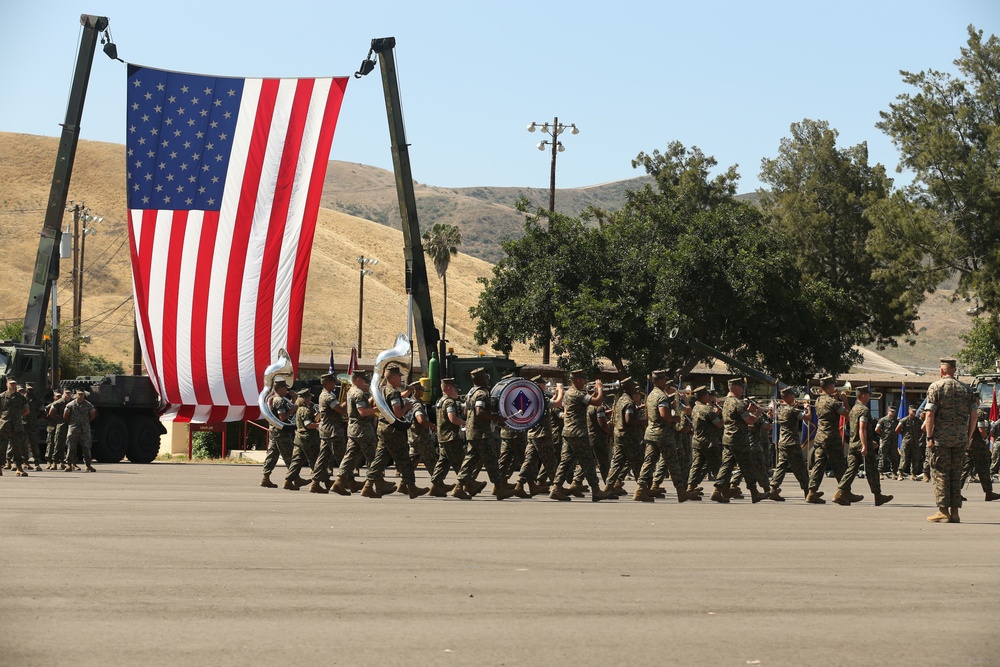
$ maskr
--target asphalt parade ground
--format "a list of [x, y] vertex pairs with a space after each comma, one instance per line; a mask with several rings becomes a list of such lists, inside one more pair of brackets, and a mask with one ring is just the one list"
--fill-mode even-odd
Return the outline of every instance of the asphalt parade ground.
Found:
[[[808, 505], [785, 484], [786, 502], [676, 503], [672, 496], [654, 503], [527, 500], [407, 498], [398, 494], [378, 500], [260, 488], [257, 465], [125, 464], [99, 466], [97, 474], [34, 471], [26, 480], [6, 471], [0, 484], [0, 665], [547, 665], [1000, 665], [1000, 503], [985, 503], [980, 488], [969, 486], [961, 525], [925, 523], [934, 506], [931, 486], [920, 482], [883, 482], [896, 501], [876, 509], [863, 479], [853, 489], [867, 498], [852, 507]], [[835, 485], [827, 478], [823, 487], [831, 498]]]

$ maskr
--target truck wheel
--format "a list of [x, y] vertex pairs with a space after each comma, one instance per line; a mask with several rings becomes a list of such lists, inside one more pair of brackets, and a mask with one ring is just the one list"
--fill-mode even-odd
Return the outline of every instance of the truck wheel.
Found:
[[159, 452], [162, 427], [155, 416], [145, 415], [147, 416], [135, 416], [131, 418], [129, 424], [130, 438], [127, 453], [128, 460], [133, 463], [150, 463], [155, 459]]
[[128, 445], [128, 430], [124, 421], [118, 414], [106, 414], [98, 418], [100, 423], [97, 430], [98, 437], [93, 448], [93, 455], [96, 460], [103, 463], [118, 463], [124, 458]]

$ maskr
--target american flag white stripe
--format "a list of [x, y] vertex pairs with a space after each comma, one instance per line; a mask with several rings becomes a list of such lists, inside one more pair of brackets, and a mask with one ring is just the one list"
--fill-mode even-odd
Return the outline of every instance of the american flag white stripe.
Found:
[[130, 223], [133, 242], [133, 284], [144, 359], [160, 394], [171, 404], [162, 418], [186, 421], [226, 421], [258, 417], [256, 402], [263, 370], [282, 346], [297, 360], [306, 273], [319, 196], [335, 125], [347, 79], [239, 80], [170, 73], [130, 65], [129, 160]]

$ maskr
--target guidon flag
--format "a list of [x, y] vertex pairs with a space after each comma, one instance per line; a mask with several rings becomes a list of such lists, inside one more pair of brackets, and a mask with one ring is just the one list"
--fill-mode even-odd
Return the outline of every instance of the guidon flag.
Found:
[[228, 78], [167, 71], [129, 64], [127, 75], [127, 167], [128, 215], [135, 312], [144, 364], [161, 398], [168, 406], [160, 417], [177, 421], [216, 422], [258, 418], [257, 400], [265, 371], [283, 347], [297, 367], [301, 338], [302, 313], [311, 248], [332, 141], [348, 78]]

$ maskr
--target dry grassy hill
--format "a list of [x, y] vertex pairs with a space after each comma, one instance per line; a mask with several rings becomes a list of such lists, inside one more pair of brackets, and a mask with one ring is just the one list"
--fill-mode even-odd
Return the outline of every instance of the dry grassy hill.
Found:
[[[362, 254], [380, 259], [373, 276], [366, 279], [364, 342], [365, 354], [390, 346], [398, 332], [405, 331], [406, 299], [404, 289], [401, 231], [331, 210], [321, 210], [312, 254], [304, 320], [302, 355], [327, 355], [329, 342], [335, 342], [335, 354], [344, 361], [357, 335], [358, 266], [355, 258]], [[120, 145], [80, 141], [69, 199], [86, 202], [94, 213], [105, 218], [86, 245], [82, 334], [93, 338], [88, 351], [127, 364], [131, 362], [132, 324], [131, 286], [124, 187], [124, 150]], [[0, 285], [0, 319], [23, 319], [27, 295], [47, 200], [58, 141], [54, 138], [0, 133], [0, 226], [7, 262], [7, 277]], [[449, 323], [447, 336], [460, 353], [475, 353], [478, 349], [471, 340], [474, 327], [467, 313], [481, 291], [476, 279], [489, 273], [490, 264], [462, 253], [453, 260], [449, 272]], [[64, 327], [71, 317], [71, 260], [62, 261], [59, 297]], [[432, 298], [440, 326], [441, 283], [433, 273], [430, 278]], [[65, 225], [72, 225], [72, 215], [66, 214]], [[534, 357], [523, 352], [519, 356], [527, 360]]]

